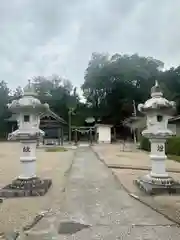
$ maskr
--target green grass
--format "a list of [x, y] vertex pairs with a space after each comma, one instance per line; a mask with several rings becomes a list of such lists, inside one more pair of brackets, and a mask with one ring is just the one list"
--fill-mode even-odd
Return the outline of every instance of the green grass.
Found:
[[180, 156], [174, 155], [168, 155], [168, 159], [174, 160], [175, 161], [180, 162]]
[[68, 151], [66, 148], [62, 147], [48, 147], [50, 148], [46, 148], [45, 151], [48, 152], [64, 152]]

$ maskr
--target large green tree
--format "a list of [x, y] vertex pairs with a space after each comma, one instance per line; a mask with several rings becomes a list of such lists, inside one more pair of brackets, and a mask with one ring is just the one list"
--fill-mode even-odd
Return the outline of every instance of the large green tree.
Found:
[[131, 115], [133, 110], [133, 99], [137, 104], [140, 102], [146, 100], [149, 94], [150, 89], [154, 82], [159, 76], [163, 67], [163, 63], [161, 61], [151, 58], [142, 57], [136, 54], [132, 55], [124, 55], [116, 54], [112, 56], [105, 54], [93, 53], [91, 59], [85, 72], [85, 80], [82, 86], [83, 91], [88, 105], [93, 111], [95, 117], [103, 118], [110, 122], [114, 124], [118, 124], [125, 118]]
[[9, 100], [10, 89], [8, 87], [6, 82], [5, 81], [1, 81], [0, 84], [0, 137], [1, 139], [6, 137], [6, 134], [9, 129], [8, 128], [8, 124], [6, 120], [9, 116], [9, 114], [8, 110], [7, 105], [8, 104], [10, 99]]
[[[154, 83], [156, 78], [159, 82], [164, 92], [164, 94], [168, 99], [176, 101], [177, 105], [177, 114], [180, 114], [180, 66], [164, 71], [163, 68], [164, 64], [159, 60], [149, 57], [142, 57], [137, 54], [127, 55], [115, 54], [111, 56], [109, 54], [93, 53], [86, 70], [85, 71], [84, 81], [82, 88], [86, 102], [82, 103], [77, 92], [77, 88], [72, 84], [70, 80], [64, 79], [57, 75], [52, 75], [51, 77], [37, 76], [32, 79], [35, 85], [38, 96], [42, 102], [46, 102], [49, 103], [51, 109], [68, 122], [68, 112], [72, 110], [72, 125], [84, 125], [84, 122], [87, 117], [94, 117], [97, 122], [99, 118], [104, 122], [119, 125], [124, 118], [131, 116], [133, 112], [133, 100], [136, 104], [146, 101], [149, 97], [150, 89]], [[14, 91], [10, 91], [7, 85], [4, 81], [0, 81], [0, 137], [4, 137], [7, 130], [7, 123], [5, 120], [8, 116], [7, 103], [22, 96], [23, 92], [21, 87], [17, 87]]]
[[68, 119], [68, 111], [71, 107], [75, 109], [79, 100], [78, 93], [77, 95], [76, 89], [69, 80], [65, 79], [62, 78], [56, 75], [52, 75], [54, 76], [47, 78], [42, 76], [34, 77], [33, 80], [34, 84], [35, 84], [39, 99], [43, 102], [47, 102], [52, 110], [67, 121]]
[[172, 68], [168, 70], [161, 73], [160, 79], [160, 83], [164, 91], [166, 97], [170, 100], [176, 101], [177, 105], [177, 114], [180, 114], [180, 66], [176, 67], [178, 68]]

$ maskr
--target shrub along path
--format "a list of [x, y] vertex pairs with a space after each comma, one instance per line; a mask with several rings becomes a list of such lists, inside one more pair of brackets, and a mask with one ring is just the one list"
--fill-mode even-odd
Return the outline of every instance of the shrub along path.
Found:
[[[180, 146], [179, 148], [180, 144], [180, 137], [173, 137], [168, 139], [167, 140], [166, 147], [166, 151], [167, 155], [174, 156], [173, 159], [179, 161], [180, 161]], [[146, 151], [150, 151], [150, 143], [148, 139], [143, 137], [141, 138], [140, 147], [141, 149]], [[177, 157], [178, 155], [179, 157]]]

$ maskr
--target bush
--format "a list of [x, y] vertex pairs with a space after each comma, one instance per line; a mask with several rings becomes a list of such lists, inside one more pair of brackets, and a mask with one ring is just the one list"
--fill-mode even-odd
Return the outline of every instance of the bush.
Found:
[[140, 145], [140, 149], [147, 151], [150, 151], [150, 143], [148, 139], [144, 137], [141, 137]]
[[[180, 137], [171, 137], [173, 138], [169, 138], [166, 143], [166, 154], [171, 155], [173, 155], [180, 156]], [[146, 151], [150, 151], [150, 143], [148, 139], [144, 137], [142, 137], [140, 143], [140, 147], [141, 149]]]
[[166, 150], [167, 154], [180, 156], [180, 137], [171, 137], [173, 138], [168, 139], [166, 146]]

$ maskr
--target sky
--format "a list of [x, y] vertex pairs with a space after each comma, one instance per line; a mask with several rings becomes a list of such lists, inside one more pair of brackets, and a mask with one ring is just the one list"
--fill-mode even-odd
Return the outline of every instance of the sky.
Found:
[[76, 86], [80, 87], [84, 79], [84, 73], [93, 52], [132, 54], [137, 53], [140, 55], [153, 57], [163, 61], [166, 68], [180, 64], [180, 0], [5, 0], [7, 1], [0, 0], [0, 80], [5, 80], [10, 88], [14, 88], [26, 85], [27, 80], [35, 76], [49, 76], [56, 74], [68, 79]]

